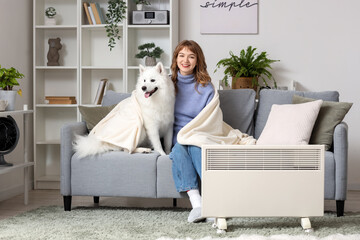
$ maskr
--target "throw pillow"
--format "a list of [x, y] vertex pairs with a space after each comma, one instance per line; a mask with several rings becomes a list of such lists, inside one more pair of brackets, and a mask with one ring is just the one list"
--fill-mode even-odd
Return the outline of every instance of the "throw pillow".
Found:
[[[342, 102], [338, 102], [324, 101], [320, 109], [319, 114], [314, 127], [310, 140], [309, 144], [324, 144], [326, 150], [330, 150], [333, 140], [333, 135], [336, 125], [340, 123], [344, 118], [347, 113], [350, 109], [353, 103]], [[311, 98], [306, 98], [295, 95], [293, 97], [293, 103], [296, 104], [310, 102], [316, 100]]]
[[264, 128], [257, 142], [257, 145], [304, 145], [308, 144], [311, 134], [323, 100], [318, 100], [316, 101], [299, 104], [285, 104], [281, 105], [273, 104], [268, 118]]
[[83, 119], [86, 123], [86, 125], [89, 131], [109, 113], [117, 104], [109, 106], [98, 106], [94, 107], [84, 106], [79, 106], [79, 110], [81, 114]]

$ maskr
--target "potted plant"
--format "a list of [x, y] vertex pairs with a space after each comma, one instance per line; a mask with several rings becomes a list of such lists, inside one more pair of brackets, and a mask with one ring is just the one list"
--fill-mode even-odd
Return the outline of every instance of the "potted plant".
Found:
[[0, 94], [0, 99], [2, 100], [6, 100], [8, 103], [6, 110], [12, 111], [15, 107], [15, 101], [16, 93], [17, 93], [22, 96], [22, 92], [20, 88], [18, 91], [13, 90], [13, 86], [18, 85], [20, 83], [16, 80], [24, 78], [24, 75], [14, 68], [12, 67], [8, 69], [4, 68], [1, 67], [1, 64], [0, 66], [0, 89], [1, 87]]
[[123, 19], [125, 19], [126, 9], [127, 7], [125, 2], [121, 0], [109, 0], [108, 3], [108, 9], [106, 14], [107, 20], [106, 18], [106, 23], [105, 30], [106, 28], [107, 37], [109, 38], [108, 45], [110, 49], [110, 51], [114, 48], [116, 43], [115, 40], [116, 39], [120, 40], [121, 36], [120, 35], [120, 31], [118, 25], [118, 24], [122, 22]]
[[148, 1], [144, 0], [136, 0], [135, 3], [137, 7], [138, 12], [139, 11], [143, 10], [143, 6], [150, 5], [152, 4]]
[[56, 25], [55, 14], [56, 16], [56, 11], [54, 7], [48, 7], [45, 11], [46, 18], [45, 21], [45, 25]]
[[153, 43], [146, 43], [142, 45], [138, 46], [139, 53], [135, 55], [135, 57], [141, 59], [145, 57], [145, 65], [148, 66], [155, 66], [156, 64], [156, 58], [160, 58], [161, 54], [164, 52], [160, 47], [156, 47], [155, 43], [151, 42]]
[[268, 87], [268, 84], [266, 80], [263, 76], [265, 76], [270, 80], [274, 81], [274, 87], [277, 88], [276, 82], [269, 70], [272, 67], [269, 65], [280, 60], [272, 60], [268, 58], [266, 52], [255, 53], [256, 49], [251, 46], [249, 46], [246, 50], [242, 49], [239, 56], [237, 56], [230, 51], [230, 57], [222, 59], [217, 63], [217, 67], [214, 72], [215, 72], [221, 67], [225, 67], [224, 73], [225, 75], [222, 81], [226, 86], [229, 86], [228, 77], [232, 78], [232, 89], [241, 88], [252, 88], [256, 91], [259, 84], [259, 77], [261, 77], [266, 87]]

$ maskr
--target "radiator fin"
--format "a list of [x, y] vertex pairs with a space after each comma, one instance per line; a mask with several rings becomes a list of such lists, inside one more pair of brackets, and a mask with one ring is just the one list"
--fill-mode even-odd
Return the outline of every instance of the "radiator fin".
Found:
[[320, 170], [321, 166], [321, 150], [319, 149], [276, 149], [234, 149], [228, 148], [221, 149], [218, 148], [214, 149], [206, 149], [206, 170]]

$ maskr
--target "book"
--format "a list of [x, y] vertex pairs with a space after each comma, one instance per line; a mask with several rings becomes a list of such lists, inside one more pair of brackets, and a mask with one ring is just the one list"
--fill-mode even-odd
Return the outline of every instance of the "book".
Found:
[[48, 104], [76, 104], [76, 98], [73, 96], [46, 96], [45, 99], [47, 100]]
[[96, 23], [94, 15], [91, 7], [89, 6], [88, 5], [88, 10], [93, 24], [95, 25]]
[[96, 3], [90, 3], [91, 8], [94, 15], [94, 16], [96, 23], [97, 24], [101, 24], [101, 21], [99, 13], [95, 4]]
[[88, 8], [89, 7], [89, 3], [85, 2], [83, 4], [86, 15], [89, 23], [91, 26], [93, 24], [91, 18]]
[[97, 105], [101, 104], [105, 91], [107, 87], [108, 81], [108, 79], [101, 79], [99, 83], [97, 91], [95, 96], [94, 103], [96, 105]]
[[100, 16], [101, 24], [106, 24], [105, 19], [105, 18], [101, 9], [99, 3], [95, 3], [97, 10]]

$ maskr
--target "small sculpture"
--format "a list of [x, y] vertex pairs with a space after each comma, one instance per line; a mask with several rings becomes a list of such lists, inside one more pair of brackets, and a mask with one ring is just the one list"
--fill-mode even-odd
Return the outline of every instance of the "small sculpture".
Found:
[[47, 55], [48, 63], [47, 61], [47, 66], [59, 66], [59, 55], [58, 51], [62, 48], [62, 44], [60, 43], [61, 39], [59, 38], [51, 38], [48, 40], [49, 46], [49, 50]]
[[46, 18], [45, 19], [45, 25], [56, 25], [56, 18], [55, 20], [56, 11], [54, 7], [48, 7], [45, 11]]

